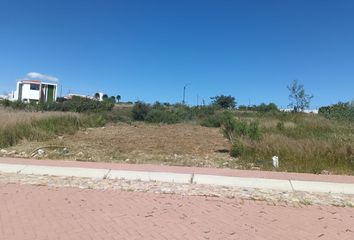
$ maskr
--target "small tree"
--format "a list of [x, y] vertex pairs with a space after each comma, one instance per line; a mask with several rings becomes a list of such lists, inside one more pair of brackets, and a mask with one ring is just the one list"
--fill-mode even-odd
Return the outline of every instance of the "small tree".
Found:
[[102, 97], [103, 100], [108, 100], [108, 95], [106, 94], [105, 93]]
[[100, 99], [100, 94], [99, 93], [95, 93], [94, 96], [95, 99], [98, 100]]
[[115, 96], [111, 96], [110, 99], [114, 104], [116, 101], [116, 97]]
[[221, 95], [219, 96], [211, 97], [212, 101], [213, 99], [212, 103], [213, 105], [218, 106], [224, 109], [232, 109], [236, 107], [236, 103], [235, 98], [230, 95], [229, 96]]
[[309, 107], [311, 100], [313, 97], [313, 95], [306, 94], [305, 91], [304, 87], [301, 83], [300, 85], [297, 80], [294, 80], [291, 84], [287, 86], [287, 88], [290, 92], [289, 97], [290, 103], [288, 106], [292, 108], [294, 112], [299, 112], [304, 110], [304, 109]]
[[120, 102], [121, 98], [120, 94], [119, 96], [118, 94], [116, 97], [118, 104]]

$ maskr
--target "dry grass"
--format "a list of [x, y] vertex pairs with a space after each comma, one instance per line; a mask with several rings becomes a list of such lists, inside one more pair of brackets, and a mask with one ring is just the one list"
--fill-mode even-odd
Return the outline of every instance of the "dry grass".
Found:
[[[259, 141], [252, 141], [246, 138], [239, 138], [244, 148], [241, 158], [242, 165], [247, 168], [257, 166], [264, 170], [272, 170], [271, 160], [272, 156], [277, 155], [280, 159], [280, 170], [286, 171], [320, 173], [325, 172], [340, 174], [354, 174], [354, 127], [353, 123], [345, 122], [332, 121], [316, 115], [290, 115], [285, 119], [276, 119], [273, 117], [264, 117], [259, 120], [261, 124], [263, 133], [263, 138]], [[284, 122], [284, 128], [280, 130], [275, 125], [280, 121]]]
[[78, 130], [85, 127], [93, 127], [102, 126], [106, 123], [103, 118], [97, 115], [84, 115], [69, 113], [49, 112], [45, 113], [37, 112], [31, 112], [7, 110], [1, 109], [0, 112], [0, 148], [16, 145], [20, 141], [25, 139], [30, 140], [42, 140], [52, 138], [62, 133], [73, 134]]
[[71, 116], [76, 116], [78, 115], [74, 113], [52, 112], [28, 112], [20, 110], [14, 110], [9, 108], [5, 109], [1, 107], [0, 108], [0, 127], [9, 127], [7, 126], [18, 124], [16, 123], [30, 122], [33, 120], [45, 119], [46, 118], [52, 117]]

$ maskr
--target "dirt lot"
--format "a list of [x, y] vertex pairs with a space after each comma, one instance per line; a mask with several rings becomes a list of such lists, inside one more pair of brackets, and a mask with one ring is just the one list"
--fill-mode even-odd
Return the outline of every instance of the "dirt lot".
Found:
[[[235, 165], [235, 159], [230, 158], [228, 151], [230, 144], [222, 134], [219, 129], [202, 127], [194, 124], [185, 124], [163, 125], [136, 123], [131, 124], [122, 123], [111, 125], [101, 128], [95, 128], [83, 130], [78, 132], [74, 135], [59, 136], [58, 138], [44, 142], [31, 142], [23, 141], [18, 145], [5, 150], [13, 156], [29, 157], [32, 156], [41, 158], [64, 159], [68, 159], [84, 161], [111, 161], [137, 163], [159, 163], [173, 165], [202, 166], [215, 167], [225, 167]], [[42, 148], [45, 152], [40, 156], [33, 151], [38, 148]]]

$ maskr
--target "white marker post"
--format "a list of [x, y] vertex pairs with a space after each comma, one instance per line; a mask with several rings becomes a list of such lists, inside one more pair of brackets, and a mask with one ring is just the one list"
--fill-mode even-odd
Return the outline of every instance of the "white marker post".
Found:
[[278, 156], [273, 156], [272, 159], [273, 163], [273, 167], [276, 168], [280, 167], [279, 166], [279, 160]]

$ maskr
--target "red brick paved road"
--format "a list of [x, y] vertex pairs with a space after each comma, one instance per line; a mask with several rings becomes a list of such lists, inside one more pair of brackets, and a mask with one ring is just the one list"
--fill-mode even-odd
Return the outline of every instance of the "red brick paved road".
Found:
[[9, 184], [0, 186], [0, 240], [61, 239], [65, 240], [80, 239], [88, 240], [115, 239], [270, 239], [332, 239], [350, 240], [354, 239], [354, 209], [347, 208], [310, 206], [296, 207], [292, 206], [270, 205], [264, 202], [246, 201], [218, 198], [127, 192], [108, 190], [99, 190], [67, 188], [51, 188], [40, 186]]

